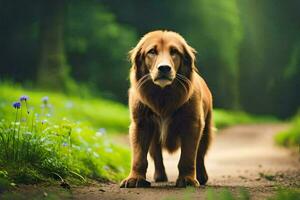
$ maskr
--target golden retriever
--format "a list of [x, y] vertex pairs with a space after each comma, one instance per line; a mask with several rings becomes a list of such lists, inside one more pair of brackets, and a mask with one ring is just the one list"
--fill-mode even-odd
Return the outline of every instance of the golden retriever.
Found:
[[148, 164], [147, 159], [148, 151], [154, 160], [155, 168], [154, 179], [156, 182], [167, 181], [167, 177], [163, 163], [162, 148], [165, 148], [168, 152], [172, 153], [180, 147], [181, 151], [180, 160], [178, 164], [179, 175], [176, 183], [176, 187], [196, 186], [203, 185], [207, 182], [208, 178], [204, 163], [204, 158], [211, 139], [212, 129], [212, 95], [204, 80], [199, 76], [195, 63], [195, 50], [189, 46], [183, 37], [176, 33], [171, 31], [159, 31], [161, 30], [148, 33], [141, 39], [135, 48], [130, 51], [130, 57], [132, 65], [130, 73], [129, 105], [131, 117], [130, 134], [130, 139], [132, 150], [132, 156], [131, 171], [128, 177], [121, 182], [120, 187], [130, 188], [135, 187], [150, 187], [151, 183], [146, 180], [146, 172]]

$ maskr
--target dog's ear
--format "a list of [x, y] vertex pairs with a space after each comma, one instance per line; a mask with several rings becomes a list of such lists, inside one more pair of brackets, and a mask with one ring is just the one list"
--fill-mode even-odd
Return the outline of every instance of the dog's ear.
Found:
[[139, 43], [138, 43], [136, 47], [135, 47], [130, 51], [129, 52], [129, 58], [132, 65], [131, 70], [131, 71], [135, 72], [135, 79], [138, 80], [144, 75], [147, 73], [147, 70], [144, 64], [144, 56], [142, 52], [142, 47], [144, 43], [144, 38], [142, 38]]
[[195, 63], [196, 63], [196, 53], [197, 53], [195, 49], [187, 44], [188, 43], [184, 43], [183, 47], [184, 51], [184, 54], [183, 59], [184, 65], [185, 65], [192, 70], [197, 70]]
[[183, 55], [183, 59], [182, 63], [181, 72], [182, 73], [187, 76], [190, 76], [192, 71], [196, 71], [197, 73], [196, 62], [196, 53], [197, 53], [195, 49], [190, 46], [184, 41], [183, 44], [183, 51], [184, 51]]
[[132, 66], [132, 68], [136, 69], [142, 65], [142, 60], [141, 49], [141, 45], [138, 44], [138, 45], [131, 50], [129, 51], [128, 56]]

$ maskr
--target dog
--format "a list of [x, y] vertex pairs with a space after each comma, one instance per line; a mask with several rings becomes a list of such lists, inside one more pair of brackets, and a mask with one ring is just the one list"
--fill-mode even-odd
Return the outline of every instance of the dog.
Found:
[[181, 151], [180, 159], [178, 165], [179, 175], [176, 182], [176, 187], [180, 187], [205, 185], [208, 179], [204, 162], [204, 158], [210, 143], [213, 129], [212, 114], [212, 95], [206, 83], [199, 75], [195, 63], [195, 56], [196, 52], [185, 40], [182, 36], [175, 32], [158, 30], [146, 34], [129, 53], [132, 66], [130, 72], [129, 107], [130, 111], [131, 123], [129, 128], [130, 142], [132, 150], [132, 157], [131, 170], [129, 176], [121, 182], [120, 188], [150, 187], [151, 183], [146, 180], [146, 173], [148, 164], [147, 157], [148, 151], [153, 159], [155, 167], [154, 180], [158, 182], [168, 181], [163, 162], [162, 151], [163, 148], [171, 153], [175, 151], [180, 147]]

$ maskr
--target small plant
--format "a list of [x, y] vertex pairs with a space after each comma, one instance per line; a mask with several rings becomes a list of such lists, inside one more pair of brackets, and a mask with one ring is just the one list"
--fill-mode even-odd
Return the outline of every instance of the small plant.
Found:
[[[46, 119], [36, 113], [29, 111], [28, 106], [28, 96], [22, 96], [18, 102], [13, 103], [13, 106], [15, 114], [15, 120], [10, 122], [3, 120], [0, 123], [0, 146], [2, 147], [0, 150], [0, 160], [3, 166], [9, 166], [10, 170], [14, 168], [13, 173], [16, 177], [14, 178], [22, 182], [35, 182], [40, 180], [42, 178], [39, 174], [49, 174], [49, 170], [61, 173], [66, 174], [68, 170], [69, 160], [68, 158], [69, 154], [64, 154], [61, 150], [61, 145], [57, 142], [67, 140], [70, 144], [70, 130], [66, 136], [64, 128], [54, 130], [57, 132], [54, 132], [52, 127], [48, 125]], [[48, 104], [44, 101], [43, 101], [44, 107]]]
[[277, 178], [275, 177], [277, 176], [273, 175], [260, 172], [259, 175], [260, 177], [265, 179], [269, 181], [273, 181]]

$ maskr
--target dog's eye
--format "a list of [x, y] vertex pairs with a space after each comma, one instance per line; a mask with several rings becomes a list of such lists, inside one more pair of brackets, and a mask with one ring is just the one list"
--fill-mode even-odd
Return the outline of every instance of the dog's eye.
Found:
[[148, 54], [152, 55], [156, 55], [157, 54], [155, 49], [154, 48], [150, 50], [149, 49]]
[[173, 48], [171, 48], [170, 51], [170, 55], [173, 56], [177, 55], [178, 53], [177, 49]]

